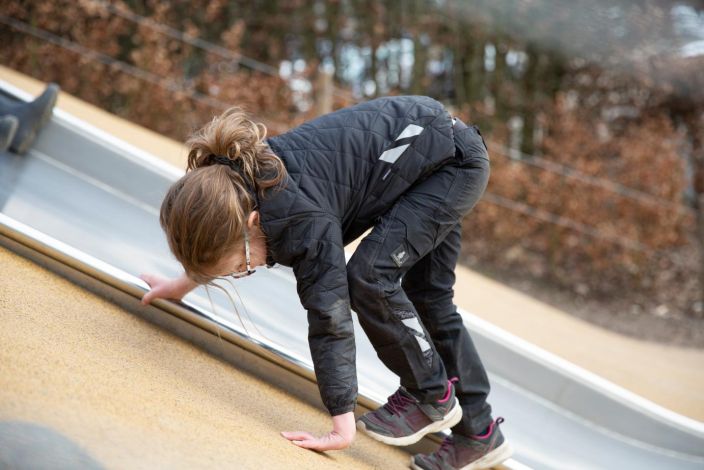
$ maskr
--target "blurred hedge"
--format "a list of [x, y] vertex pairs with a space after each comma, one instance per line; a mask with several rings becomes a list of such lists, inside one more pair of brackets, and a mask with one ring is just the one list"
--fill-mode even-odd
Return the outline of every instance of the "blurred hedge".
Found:
[[[584, 61], [537, 52], [535, 45], [492, 33], [488, 27], [474, 27], [473, 36], [445, 37], [465, 26], [448, 24], [447, 17], [409, 16], [401, 23], [420, 45], [426, 35], [454, 53], [454, 77], [428, 75], [428, 67], [416, 67], [408, 89], [398, 86], [387, 93], [424, 93], [445, 101], [460, 117], [480, 124], [490, 144], [493, 171], [486, 196], [464, 222], [464, 261], [471, 266], [541, 279], [591, 298], [631, 297], [647, 307], [666, 303], [673, 311], [702, 314], [701, 253], [703, 244], [697, 231], [698, 194], [704, 193], [701, 97], [694, 92], [686, 99], [672, 84], [697, 88], [690, 62], [664, 63], [644, 69], [603, 68]], [[303, 28], [286, 22], [293, 17], [310, 22], [309, 16], [326, 15], [328, 27], [314, 35], [339, 40], [340, 31], [331, 26], [344, 21], [339, 2], [331, 2], [323, 13], [300, 12], [307, 2], [272, 2], [260, 11], [245, 2], [116, 2], [112, 3], [229, 49], [230, 59], [201, 49], [110, 13], [91, 0], [46, 2], [10, 0], [2, 7], [3, 14], [122, 62], [135, 69], [116, 68], [7, 26], [0, 30], [4, 65], [47, 81], [57, 81], [64, 91], [179, 141], [231, 103], [243, 106], [261, 118], [275, 134], [313, 117], [314, 109], [300, 111], [295, 93], [280, 76], [242, 66], [236, 59], [239, 52], [275, 64], [290, 57], [289, 43], [301, 36], [306, 45], [315, 27]], [[378, 45], [394, 33], [382, 23], [390, 8], [368, 0], [357, 13], [377, 17], [362, 24], [353, 41]], [[497, 44], [497, 57], [505, 57], [509, 48], [525, 51], [530, 64], [519, 80], [507, 70], [482, 71], [485, 51], [475, 45]], [[525, 119], [520, 147], [513, 146], [509, 118], [519, 114]], [[320, 57], [311, 55], [297, 77], [314, 83]], [[349, 93], [335, 93], [335, 108], [353, 103]], [[429, 61], [432, 50], [416, 49], [416, 62]], [[383, 64], [372, 63], [372, 78]], [[128, 71], [149, 76], [137, 79]]]

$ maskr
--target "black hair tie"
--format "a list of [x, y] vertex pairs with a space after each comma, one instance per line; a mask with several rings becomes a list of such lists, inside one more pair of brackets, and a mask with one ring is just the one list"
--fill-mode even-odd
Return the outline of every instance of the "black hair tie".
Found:
[[241, 172], [241, 164], [240, 160], [234, 160], [228, 157], [220, 155], [216, 155], [212, 158], [215, 163], [220, 164], [226, 165], [239, 173]]
[[250, 193], [252, 193], [257, 201], [256, 207], [258, 205], [258, 201], [257, 194], [255, 189], [247, 178], [243, 175], [241, 170], [242, 168], [240, 160], [234, 160], [228, 157], [220, 155], [215, 155], [211, 158], [216, 164], [220, 164], [228, 166], [239, 174], [242, 179], [247, 187]]

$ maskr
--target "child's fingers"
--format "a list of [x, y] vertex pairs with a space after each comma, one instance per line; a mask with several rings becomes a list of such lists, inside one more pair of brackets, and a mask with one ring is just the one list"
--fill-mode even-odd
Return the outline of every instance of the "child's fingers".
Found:
[[321, 442], [317, 439], [312, 439], [308, 440], [295, 440], [292, 442], [300, 447], [312, 450], [324, 450], [326, 449], [321, 449]]
[[293, 441], [315, 440], [315, 436], [307, 432], [301, 431], [296, 431], [294, 432], [281, 432], [281, 435], [286, 438]]
[[152, 298], [151, 292], [147, 292], [142, 298], [141, 302], [143, 305], [147, 305], [151, 302]]
[[323, 438], [319, 438], [297, 441], [293, 442], [300, 447], [305, 448], [311, 450], [318, 451], [322, 452], [330, 450], [338, 450], [347, 447], [347, 444], [343, 442], [330, 439], [326, 437], [321, 437]]
[[[153, 290], [150, 290], [142, 296], [141, 303], [144, 305], [148, 305], [151, 301], [153, 297]], [[153, 285], [153, 277], [148, 274], [140, 274], [138, 277], [147, 283], [151, 289]]]
[[338, 450], [343, 449], [349, 446], [350, 442], [346, 442], [341, 436], [331, 433], [320, 438], [317, 438], [309, 433], [300, 431], [298, 432], [282, 432], [281, 434], [292, 441], [297, 446], [307, 449], [322, 452], [330, 450]]

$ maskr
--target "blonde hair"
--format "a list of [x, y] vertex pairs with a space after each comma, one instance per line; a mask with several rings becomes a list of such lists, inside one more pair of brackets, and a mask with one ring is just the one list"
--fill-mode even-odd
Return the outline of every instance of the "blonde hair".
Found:
[[[256, 207], [255, 191], [262, 198], [268, 188], [281, 189], [288, 174], [283, 162], [264, 141], [268, 130], [263, 124], [252, 121], [240, 107], [231, 107], [189, 137], [186, 143], [189, 147], [187, 173], [170, 187], [161, 205], [160, 223], [166, 234], [170, 249], [192, 280], [199, 283], [207, 283], [213, 279], [203, 271], [215, 265], [242, 240], [247, 217]], [[216, 163], [216, 155], [231, 159], [232, 166]]]

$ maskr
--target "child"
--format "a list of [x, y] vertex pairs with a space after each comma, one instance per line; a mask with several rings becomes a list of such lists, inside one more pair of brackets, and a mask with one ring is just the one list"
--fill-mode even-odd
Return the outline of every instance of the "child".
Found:
[[[322, 400], [332, 417], [333, 431], [319, 439], [306, 432], [281, 433], [299, 446], [321, 451], [346, 448], [355, 436], [354, 410], [357, 392], [354, 337], [350, 309], [355, 309], [363, 328], [383, 363], [401, 378], [401, 386], [382, 407], [361, 417], [355, 426], [377, 440], [393, 445], [410, 445], [428, 433], [452, 427], [453, 435], [432, 455], [417, 455], [411, 460], [414, 468], [487, 468], [507, 459], [511, 452], [486, 401], [489, 389], [488, 377], [453, 302], [454, 269], [460, 252], [461, 220], [473, 208], [486, 188], [490, 172], [488, 153], [477, 128], [452, 118], [440, 103], [423, 95], [378, 98], [322, 116], [279, 136], [266, 138], [266, 129], [236, 108], [230, 108], [190, 138], [187, 173], [170, 188], [162, 204], [160, 219], [172, 251], [185, 268], [185, 274], [175, 281], [147, 275], [141, 276], [153, 289], [143, 297], [144, 304], [158, 297], [180, 298], [200, 283], [207, 283], [220, 276], [242, 277], [253, 273], [256, 266], [278, 263], [293, 267], [301, 303], [308, 310], [309, 343]], [[371, 229], [346, 265], [343, 247]]]

